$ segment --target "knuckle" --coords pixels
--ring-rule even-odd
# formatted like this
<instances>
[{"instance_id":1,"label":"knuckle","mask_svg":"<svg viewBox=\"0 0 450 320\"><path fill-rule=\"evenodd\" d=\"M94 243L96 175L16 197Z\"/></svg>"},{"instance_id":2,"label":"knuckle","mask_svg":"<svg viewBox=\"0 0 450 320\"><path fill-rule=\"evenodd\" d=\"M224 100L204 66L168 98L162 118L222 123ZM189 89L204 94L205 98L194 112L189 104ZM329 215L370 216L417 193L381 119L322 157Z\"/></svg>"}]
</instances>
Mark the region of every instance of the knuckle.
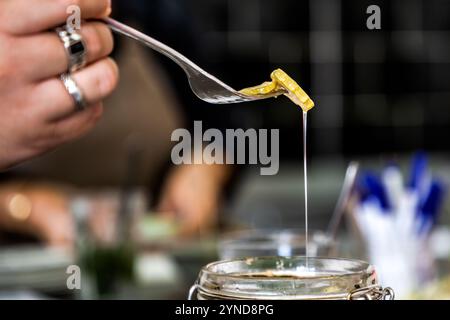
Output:
<instances>
[{"instance_id":1,"label":"knuckle","mask_svg":"<svg viewBox=\"0 0 450 320\"><path fill-rule=\"evenodd\" d=\"M96 28L91 25L84 27L83 31L84 35L84 40L86 44L88 54L92 60L101 56L102 52L103 50L104 52L101 36L99 32Z\"/></svg>"},{"instance_id":2,"label":"knuckle","mask_svg":"<svg viewBox=\"0 0 450 320\"><path fill-rule=\"evenodd\" d=\"M94 23L89 25L84 28L84 36L86 43L88 54L91 60L97 59L104 56L108 55L112 52L113 46L113 39L111 31L104 24L98 23Z\"/></svg>"}]
</instances>

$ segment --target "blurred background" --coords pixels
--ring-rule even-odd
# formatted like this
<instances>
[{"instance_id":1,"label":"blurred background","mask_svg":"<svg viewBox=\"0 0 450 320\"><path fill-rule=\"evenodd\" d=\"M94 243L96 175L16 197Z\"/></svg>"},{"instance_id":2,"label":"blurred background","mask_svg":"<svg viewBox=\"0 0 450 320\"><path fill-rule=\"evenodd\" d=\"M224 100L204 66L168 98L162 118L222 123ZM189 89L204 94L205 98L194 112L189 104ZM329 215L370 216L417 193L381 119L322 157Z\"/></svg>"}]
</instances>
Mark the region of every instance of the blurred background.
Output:
<instances>
[{"instance_id":1,"label":"blurred background","mask_svg":"<svg viewBox=\"0 0 450 320\"><path fill-rule=\"evenodd\" d=\"M202 266L223 256L217 249L226 233L239 229L265 229L304 228L301 111L284 98L239 105L210 105L197 99L190 90L184 73L173 62L118 36L114 55L121 69L122 79L118 91L106 104L106 114L99 126L90 136L39 159L0 175L0 298L139 298L143 299L184 298ZM131 0L114 2L113 17L134 26L181 52L203 68L237 89L265 82L273 70L281 68L294 78L315 101L317 107L309 113L309 220L311 229L326 232L341 192L347 167L352 160L359 163L360 181L355 182L354 194L345 206L346 218L339 226L338 237L331 239L337 255L368 260L383 265L386 260L380 250L367 235L374 231L355 218L367 202L367 176L376 176L386 187L391 203L387 211L396 212L393 202L419 202L410 210L432 215L432 227L420 241L389 239L397 243L405 242L410 254L401 261L419 260L425 256L429 264L409 271L411 276L398 285L404 298L450 298L450 259L449 203L445 191L450 178L450 112L450 2L445 0L400 0L390 1L340 0L280 1L258 0ZM274 176L259 176L259 166L217 166L173 167L170 162L170 134L176 127L192 128L194 120L202 120L204 128L280 128L280 172ZM66 267L73 264L81 265L83 290L68 290ZM381 8L381 30L368 30L366 9L374 3ZM395 167L403 188L400 195L392 197L389 180L384 179L387 168ZM405 269L382 266L388 280ZM403 195L417 189L424 193L413 200Z\"/></svg>"}]
</instances>

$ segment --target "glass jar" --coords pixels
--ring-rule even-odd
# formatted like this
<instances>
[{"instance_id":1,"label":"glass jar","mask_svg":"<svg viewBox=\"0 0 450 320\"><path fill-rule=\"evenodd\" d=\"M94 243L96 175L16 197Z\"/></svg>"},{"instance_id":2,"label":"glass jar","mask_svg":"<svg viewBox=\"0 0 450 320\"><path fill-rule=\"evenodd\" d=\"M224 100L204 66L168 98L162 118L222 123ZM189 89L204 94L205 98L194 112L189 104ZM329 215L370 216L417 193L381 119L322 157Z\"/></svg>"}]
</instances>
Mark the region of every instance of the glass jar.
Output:
<instances>
[{"instance_id":1,"label":"glass jar","mask_svg":"<svg viewBox=\"0 0 450 320\"><path fill-rule=\"evenodd\" d=\"M366 262L355 260L327 258L303 257L256 257L241 259L215 262L207 265L201 271L195 285L190 290L189 299L208 300L306 300L310 299L327 300L333 299L344 300L386 300L394 298L393 290L389 288L382 289L378 284L377 276L374 268Z\"/></svg>"}]
</instances>

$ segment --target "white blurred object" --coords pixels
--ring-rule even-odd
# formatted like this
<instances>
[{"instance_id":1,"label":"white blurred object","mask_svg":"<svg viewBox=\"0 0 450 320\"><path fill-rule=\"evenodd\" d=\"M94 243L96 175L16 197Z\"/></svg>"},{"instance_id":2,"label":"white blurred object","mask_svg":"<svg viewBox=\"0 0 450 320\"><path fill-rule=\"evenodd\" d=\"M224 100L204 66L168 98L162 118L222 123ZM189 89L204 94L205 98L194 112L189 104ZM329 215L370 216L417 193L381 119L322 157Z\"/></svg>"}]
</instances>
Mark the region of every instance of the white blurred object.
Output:
<instances>
[{"instance_id":1,"label":"white blurred object","mask_svg":"<svg viewBox=\"0 0 450 320\"><path fill-rule=\"evenodd\" d=\"M63 249L51 248L47 248L39 246L18 246L14 247L3 248L0 252L0 289L23 288L32 289L47 290L56 289L54 290L66 289L66 281L67 279L66 268L75 262L73 256Z\"/></svg>"},{"instance_id":2,"label":"white blurred object","mask_svg":"<svg viewBox=\"0 0 450 320\"><path fill-rule=\"evenodd\" d=\"M30 291L0 291L0 300L49 300L49 298L36 292Z\"/></svg>"},{"instance_id":3,"label":"white blurred object","mask_svg":"<svg viewBox=\"0 0 450 320\"><path fill-rule=\"evenodd\" d=\"M438 259L446 259L444 260L450 259L450 229L447 227L437 227L432 233L430 239L430 248L434 256Z\"/></svg>"},{"instance_id":4,"label":"white blurred object","mask_svg":"<svg viewBox=\"0 0 450 320\"><path fill-rule=\"evenodd\" d=\"M383 171L382 176L383 183L385 184L388 198L390 202L394 209L398 209L400 199L402 199L404 193L404 189L403 187L404 183L402 175L398 168L394 166L390 166Z\"/></svg>"},{"instance_id":5,"label":"white blurred object","mask_svg":"<svg viewBox=\"0 0 450 320\"><path fill-rule=\"evenodd\" d=\"M168 256L164 254L151 253L143 254L137 257L134 266L134 272L138 283L146 285L153 284L170 283L176 283L179 281L179 277L180 273L175 262Z\"/></svg>"}]
</instances>

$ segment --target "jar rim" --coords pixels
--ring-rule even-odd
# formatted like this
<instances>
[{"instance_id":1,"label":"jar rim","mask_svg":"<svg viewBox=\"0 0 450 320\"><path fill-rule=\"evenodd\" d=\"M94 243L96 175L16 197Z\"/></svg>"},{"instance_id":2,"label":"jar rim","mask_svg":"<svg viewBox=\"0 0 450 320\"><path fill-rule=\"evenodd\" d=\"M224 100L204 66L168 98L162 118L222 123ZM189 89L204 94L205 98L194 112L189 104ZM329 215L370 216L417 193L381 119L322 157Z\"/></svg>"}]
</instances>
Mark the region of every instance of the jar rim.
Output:
<instances>
[{"instance_id":1,"label":"jar rim","mask_svg":"<svg viewBox=\"0 0 450 320\"><path fill-rule=\"evenodd\" d=\"M353 290L377 284L376 273L373 267L367 262L360 260L342 258L314 257L295 256L291 257L280 257L260 257L237 259L212 262L201 269L197 283L198 290L204 295L214 297L227 297L233 299L284 299L311 298L345 298ZM307 260L310 275L302 269L305 265ZM268 271L267 275L263 268Z\"/></svg>"},{"instance_id":2,"label":"jar rim","mask_svg":"<svg viewBox=\"0 0 450 320\"><path fill-rule=\"evenodd\" d=\"M235 278L239 279L243 276L215 272L210 270L213 267L228 263L237 262L247 262L250 260L275 260L273 259L282 260L302 260L310 262L323 261L328 261L354 263L358 264L362 267L357 271L347 271L337 274L341 276L352 275L358 274L365 271L372 266L369 263L362 260L355 259L341 258L319 257L294 256L290 257L261 256L263 257L251 257L225 260L212 262L208 264L201 269L201 273L207 275L211 275L222 276L228 278ZM273 279L279 281L281 279ZM329 277L329 275L325 277Z\"/></svg>"}]
</instances>

